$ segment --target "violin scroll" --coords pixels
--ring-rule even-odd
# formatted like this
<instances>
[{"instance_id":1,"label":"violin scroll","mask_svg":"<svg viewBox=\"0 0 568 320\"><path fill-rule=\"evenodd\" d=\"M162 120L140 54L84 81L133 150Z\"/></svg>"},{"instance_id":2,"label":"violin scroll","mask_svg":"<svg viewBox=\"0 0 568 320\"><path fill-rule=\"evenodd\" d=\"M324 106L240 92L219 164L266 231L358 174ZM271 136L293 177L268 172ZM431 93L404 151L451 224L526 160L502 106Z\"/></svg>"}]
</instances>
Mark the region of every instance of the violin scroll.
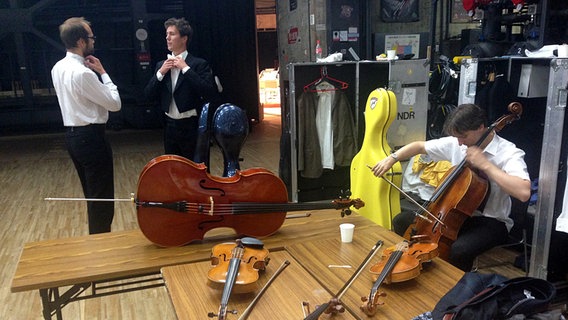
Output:
<instances>
[{"instance_id":1,"label":"violin scroll","mask_svg":"<svg viewBox=\"0 0 568 320\"><path fill-rule=\"evenodd\" d=\"M365 313L368 316L373 316L376 314L378 306L380 306L384 305L384 302L379 300L380 297L385 297L386 293L377 291L373 293L371 297L363 297L360 299L364 302L360 307L361 311Z\"/></svg>"},{"instance_id":2,"label":"violin scroll","mask_svg":"<svg viewBox=\"0 0 568 320\"><path fill-rule=\"evenodd\" d=\"M338 209L351 207L352 206L358 209L364 206L366 204L360 199L340 199L342 198L333 200L333 204L334 203L336 208Z\"/></svg>"}]
</instances>

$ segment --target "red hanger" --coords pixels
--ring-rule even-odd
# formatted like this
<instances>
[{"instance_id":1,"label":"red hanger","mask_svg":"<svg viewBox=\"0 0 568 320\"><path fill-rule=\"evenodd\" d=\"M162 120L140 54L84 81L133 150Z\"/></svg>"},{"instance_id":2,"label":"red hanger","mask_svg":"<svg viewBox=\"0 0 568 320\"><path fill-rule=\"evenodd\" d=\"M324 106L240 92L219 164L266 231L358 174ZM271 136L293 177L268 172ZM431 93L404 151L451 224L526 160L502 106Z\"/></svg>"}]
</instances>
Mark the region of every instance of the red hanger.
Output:
<instances>
[{"instance_id":1,"label":"red hanger","mask_svg":"<svg viewBox=\"0 0 568 320\"><path fill-rule=\"evenodd\" d=\"M322 66L320 70L321 76L317 79L310 83L304 86L304 92L323 92L340 90L344 90L349 87L348 83L331 77L327 73L327 66ZM335 88L329 89L317 89L317 85L325 81L329 83Z\"/></svg>"}]
</instances>

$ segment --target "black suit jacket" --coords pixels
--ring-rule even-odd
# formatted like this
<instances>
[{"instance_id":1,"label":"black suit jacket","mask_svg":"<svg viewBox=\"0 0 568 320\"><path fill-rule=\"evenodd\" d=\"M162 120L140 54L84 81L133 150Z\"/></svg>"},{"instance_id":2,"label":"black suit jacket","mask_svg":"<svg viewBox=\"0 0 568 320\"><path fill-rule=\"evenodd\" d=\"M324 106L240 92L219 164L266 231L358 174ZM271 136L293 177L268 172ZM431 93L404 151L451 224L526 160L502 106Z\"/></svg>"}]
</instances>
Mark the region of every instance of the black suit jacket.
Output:
<instances>
[{"instance_id":1,"label":"black suit jacket","mask_svg":"<svg viewBox=\"0 0 568 320\"><path fill-rule=\"evenodd\" d=\"M185 74L180 71L175 90L173 90L173 97L180 113L193 109L199 114L203 104L216 94L216 87L212 72L206 60L188 54L185 60L190 68ZM156 74L165 61L164 59L157 64L154 74L149 81L145 89L145 93L148 99L153 103L159 104L162 111L168 112L172 97L172 93L171 72L168 72L161 81L158 81Z\"/></svg>"}]
</instances>

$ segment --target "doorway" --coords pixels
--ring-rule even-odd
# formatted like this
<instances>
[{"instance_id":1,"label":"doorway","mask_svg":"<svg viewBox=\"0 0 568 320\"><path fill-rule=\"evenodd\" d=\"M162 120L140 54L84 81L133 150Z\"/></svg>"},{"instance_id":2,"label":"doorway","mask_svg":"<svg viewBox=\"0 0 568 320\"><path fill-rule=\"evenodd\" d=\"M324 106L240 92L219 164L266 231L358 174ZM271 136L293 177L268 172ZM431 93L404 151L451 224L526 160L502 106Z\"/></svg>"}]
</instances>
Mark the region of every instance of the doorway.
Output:
<instances>
[{"instance_id":1,"label":"doorway","mask_svg":"<svg viewBox=\"0 0 568 320\"><path fill-rule=\"evenodd\" d=\"M258 63L259 77L259 100L261 104L261 109L264 114L280 115L280 103L279 72L278 47L276 9L276 0L255 0L256 12L257 40Z\"/></svg>"}]
</instances>

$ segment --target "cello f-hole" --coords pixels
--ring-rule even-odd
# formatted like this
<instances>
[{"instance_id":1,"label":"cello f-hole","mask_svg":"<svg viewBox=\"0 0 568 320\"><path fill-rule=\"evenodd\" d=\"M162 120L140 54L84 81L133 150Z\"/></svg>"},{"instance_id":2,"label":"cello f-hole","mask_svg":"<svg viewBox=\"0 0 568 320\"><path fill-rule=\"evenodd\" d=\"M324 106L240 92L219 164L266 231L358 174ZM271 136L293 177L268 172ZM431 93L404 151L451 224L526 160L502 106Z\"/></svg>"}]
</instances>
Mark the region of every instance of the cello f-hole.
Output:
<instances>
[{"instance_id":1,"label":"cello f-hole","mask_svg":"<svg viewBox=\"0 0 568 320\"><path fill-rule=\"evenodd\" d=\"M444 214L439 213L436 217L435 221L433 222L431 232L432 230L432 235L435 235L440 227L440 225L439 221L441 221L445 219L446 218L442 215Z\"/></svg>"},{"instance_id":2,"label":"cello f-hole","mask_svg":"<svg viewBox=\"0 0 568 320\"><path fill-rule=\"evenodd\" d=\"M219 188L213 187L209 187L205 186L206 181L207 182L205 179L201 179L199 183L200 187L204 189L205 190L212 190L219 191L219 196L225 196L226 194L224 190Z\"/></svg>"},{"instance_id":3,"label":"cello f-hole","mask_svg":"<svg viewBox=\"0 0 568 320\"><path fill-rule=\"evenodd\" d=\"M206 228L208 224L216 224L223 221L224 219L225 218L221 215L216 215L217 219L215 220L212 218L206 221L201 221L198 225L198 229L201 230L207 230Z\"/></svg>"}]
</instances>

